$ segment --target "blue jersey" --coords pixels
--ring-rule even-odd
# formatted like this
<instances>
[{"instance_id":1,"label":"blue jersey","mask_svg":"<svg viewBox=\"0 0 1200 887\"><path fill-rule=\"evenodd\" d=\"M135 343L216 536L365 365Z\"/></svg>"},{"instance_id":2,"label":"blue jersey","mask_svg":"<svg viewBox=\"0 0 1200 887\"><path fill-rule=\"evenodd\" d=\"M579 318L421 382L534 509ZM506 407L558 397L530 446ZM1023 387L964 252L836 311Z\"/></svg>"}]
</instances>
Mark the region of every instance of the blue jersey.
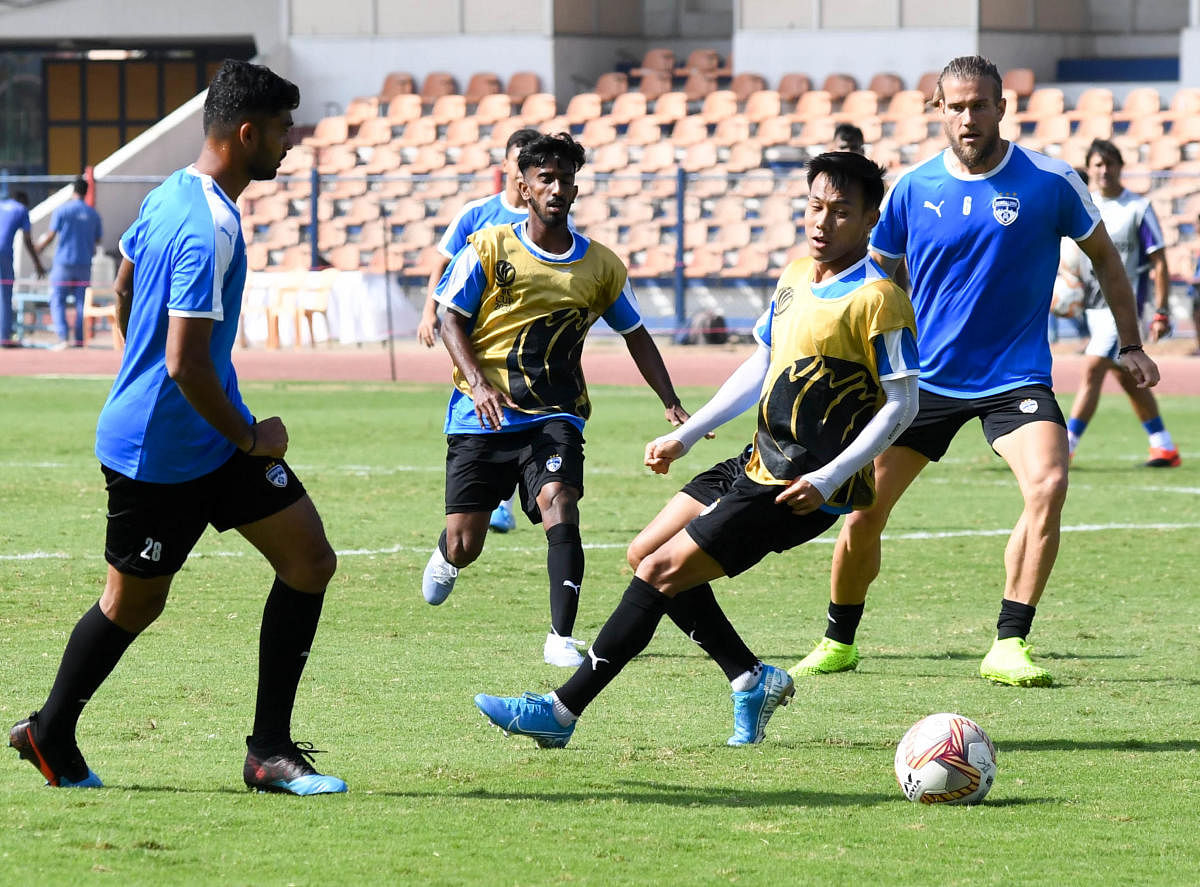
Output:
<instances>
[{"instance_id":1,"label":"blue jersey","mask_svg":"<svg viewBox=\"0 0 1200 887\"><path fill-rule=\"evenodd\" d=\"M190 167L177 171L147 196L135 221L121 239L121 253L134 264L133 289L126 345L121 367L99 419L95 453L104 465L129 477L153 483L180 483L212 472L232 456L236 448L192 408L166 371L165 354L169 316L212 319L213 323L210 356L226 394L249 423L254 420L241 399L230 355L236 335L247 267L238 209L211 178Z\"/></svg>"},{"instance_id":2,"label":"blue jersey","mask_svg":"<svg viewBox=\"0 0 1200 887\"><path fill-rule=\"evenodd\" d=\"M82 199L71 199L53 211L49 229L56 233L57 243L54 256L54 265L75 267L91 265L96 245L102 237L102 224L99 214Z\"/></svg>"},{"instance_id":3,"label":"blue jersey","mask_svg":"<svg viewBox=\"0 0 1200 887\"><path fill-rule=\"evenodd\" d=\"M1067 164L1011 143L1001 163L991 171L977 176L952 171L946 164L947 151L904 174L889 192L871 239L871 249L888 258L906 256L912 283L921 364L920 387L945 396L964 398L985 396L1032 384L1051 385L1051 363L1046 320L1059 259L1061 238L1085 239L1101 219L1081 180Z\"/></svg>"},{"instance_id":4,"label":"blue jersey","mask_svg":"<svg viewBox=\"0 0 1200 887\"><path fill-rule=\"evenodd\" d=\"M506 224L525 220L528 215L527 209L518 209L507 202L502 191L488 197L471 201L463 206L447 228L438 244L438 251L447 258L453 259L467 243L468 237L475 232L497 224ZM449 267L447 267L435 289L435 296L442 293L448 281Z\"/></svg>"},{"instance_id":5,"label":"blue jersey","mask_svg":"<svg viewBox=\"0 0 1200 887\"><path fill-rule=\"evenodd\" d=\"M30 232L31 226L30 218L27 208L16 200L6 199L0 201L0 267L7 269L7 274L0 274L0 278L6 278L11 276L14 259L14 240L18 231Z\"/></svg>"}]
</instances>

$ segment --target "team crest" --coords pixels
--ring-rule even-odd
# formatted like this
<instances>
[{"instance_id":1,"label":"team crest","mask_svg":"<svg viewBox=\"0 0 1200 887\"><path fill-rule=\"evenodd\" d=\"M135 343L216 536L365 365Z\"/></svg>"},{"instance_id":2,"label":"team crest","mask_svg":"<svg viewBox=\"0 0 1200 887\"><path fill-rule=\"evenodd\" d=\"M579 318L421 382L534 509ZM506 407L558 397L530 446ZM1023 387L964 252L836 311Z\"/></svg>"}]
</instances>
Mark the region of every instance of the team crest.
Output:
<instances>
[{"instance_id":1,"label":"team crest","mask_svg":"<svg viewBox=\"0 0 1200 887\"><path fill-rule=\"evenodd\" d=\"M1018 408L1022 413L1031 414L1037 412L1038 406L1037 401L1031 398L1026 398L1021 401Z\"/></svg>"},{"instance_id":2,"label":"team crest","mask_svg":"<svg viewBox=\"0 0 1200 887\"><path fill-rule=\"evenodd\" d=\"M563 461L561 455L555 454L548 459L545 464L546 469L551 472L557 472L562 465Z\"/></svg>"},{"instance_id":3,"label":"team crest","mask_svg":"<svg viewBox=\"0 0 1200 887\"><path fill-rule=\"evenodd\" d=\"M278 488L283 488L287 486L288 479L286 471L282 465L276 462L272 462L268 468L265 475L267 481Z\"/></svg>"},{"instance_id":4,"label":"team crest","mask_svg":"<svg viewBox=\"0 0 1200 887\"><path fill-rule=\"evenodd\" d=\"M775 301L776 302L775 313L776 316L780 315L790 306L794 293L792 287L784 287L777 293Z\"/></svg>"},{"instance_id":5,"label":"team crest","mask_svg":"<svg viewBox=\"0 0 1200 887\"><path fill-rule=\"evenodd\" d=\"M995 218L1000 224L1007 227L1017 220L1020 207L1020 199L1014 194L1000 194L992 199L992 211Z\"/></svg>"},{"instance_id":6,"label":"team crest","mask_svg":"<svg viewBox=\"0 0 1200 887\"><path fill-rule=\"evenodd\" d=\"M515 282L516 274L516 269L511 263L505 260L500 260L495 267L495 281L497 286L502 287L509 287Z\"/></svg>"}]
</instances>

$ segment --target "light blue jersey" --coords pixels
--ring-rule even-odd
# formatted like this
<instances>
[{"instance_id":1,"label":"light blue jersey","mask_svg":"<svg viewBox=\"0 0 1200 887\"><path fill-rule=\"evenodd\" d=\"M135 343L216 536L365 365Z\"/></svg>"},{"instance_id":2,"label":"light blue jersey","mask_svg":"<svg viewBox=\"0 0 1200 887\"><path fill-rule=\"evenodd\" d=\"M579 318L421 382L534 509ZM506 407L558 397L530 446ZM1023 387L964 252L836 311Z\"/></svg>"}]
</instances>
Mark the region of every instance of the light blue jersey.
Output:
<instances>
[{"instance_id":1,"label":"light blue jersey","mask_svg":"<svg viewBox=\"0 0 1200 887\"><path fill-rule=\"evenodd\" d=\"M55 267L90 268L96 245L102 238L102 225L100 215L82 199L72 198L54 210L51 218L50 229L56 233L56 245L53 263Z\"/></svg>"},{"instance_id":2,"label":"light blue jersey","mask_svg":"<svg viewBox=\"0 0 1200 887\"><path fill-rule=\"evenodd\" d=\"M1011 143L998 167L980 176L954 172L947 165L948 150L904 174L887 195L871 239L871 250L890 258L906 257L912 282L921 364L920 387L948 397L970 398L990 395L1032 384L1051 385L1051 363L1046 320L1059 259L1061 237L1085 240L1101 219L1081 180L1066 163Z\"/></svg>"},{"instance_id":3,"label":"light blue jersey","mask_svg":"<svg viewBox=\"0 0 1200 887\"><path fill-rule=\"evenodd\" d=\"M7 269L7 275L0 273L0 277L11 279L14 260L14 244L17 233L22 231L28 233L31 229L31 222L27 208L18 201L11 199L0 200L0 268Z\"/></svg>"},{"instance_id":4,"label":"light blue jersey","mask_svg":"<svg viewBox=\"0 0 1200 887\"><path fill-rule=\"evenodd\" d=\"M438 244L439 253L452 260L466 246L468 237L477 231L493 225L511 223L525 220L528 215L528 209L519 209L508 203L502 191L488 197L471 201L463 206L447 228ZM442 293L448 281L449 267L447 267L435 289L435 296Z\"/></svg>"},{"instance_id":5,"label":"light blue jersey","mask_svg":"<svg viewBox=\"0 0 1200 887\"><path fill-rule=\"evenodd\" d=\"M193 409L166 372L165 353L169 316L212 319L213 323L210 354L225 393L249 423L254 420L241 399L230 354L236 336L246 269L245 248L237 207L210 177L190 167L177 171L145 198L138 216L119 243L123 255L134 264L133 288L126 346L120 369L99 419L95 452L102 464L129 477L153 483L179 483L208 474L231 458L236 448Z\"/></svg>"}]
</instances>

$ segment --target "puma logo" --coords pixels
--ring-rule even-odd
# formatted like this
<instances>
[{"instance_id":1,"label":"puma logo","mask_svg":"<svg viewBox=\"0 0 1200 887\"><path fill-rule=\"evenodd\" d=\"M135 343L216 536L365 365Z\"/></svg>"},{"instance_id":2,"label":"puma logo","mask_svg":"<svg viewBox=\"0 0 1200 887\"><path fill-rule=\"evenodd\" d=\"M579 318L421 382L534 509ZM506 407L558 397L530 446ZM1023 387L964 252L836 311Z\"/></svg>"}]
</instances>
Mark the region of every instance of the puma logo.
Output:
<instances>
[{"instance_id":1,"label":"puma logo","mask_svg":"<svg viewBox=\"0 0 1200 887\"><path fill-rule=\"evenodd\" d=\"M695 637L695 629L688 633L688 639L697 645L701 645L701 641Z\"/></svg>"},{"instance_id":2,"label":"puma logo","mask_svg":"<svg viewBox=\"0 0 1200 887\"><path fill-rule=\"evenodd\" d=\"M562 585L573 589L577 596L581 593L581 584L574 583L569 580L563 580Z\"/></svg>"},{"instance_id":3,"label":"puma logo","mask_svg":"<svg viewBox=\"0 0 1200 887\"><path fill-rule=\"evenodd\" d=\"M944 200L935 205L931 201L927 200L924 203L924 207L933 210L937 215L939 219L942 218L942 214L941 210L944 203Z\"/></svg>"},{"instance_id":4,"label":"puma logo","mask_svg":"<svg viewBox=\"0 0 1200 887\"><path fill-rule=\"evenodd\" d=\"M590 646L587 653L591 661L593 670L594 671L598 670L599 663L608 663L611 661L606 658L598 657Z\"/></svg>"}]
</instances>

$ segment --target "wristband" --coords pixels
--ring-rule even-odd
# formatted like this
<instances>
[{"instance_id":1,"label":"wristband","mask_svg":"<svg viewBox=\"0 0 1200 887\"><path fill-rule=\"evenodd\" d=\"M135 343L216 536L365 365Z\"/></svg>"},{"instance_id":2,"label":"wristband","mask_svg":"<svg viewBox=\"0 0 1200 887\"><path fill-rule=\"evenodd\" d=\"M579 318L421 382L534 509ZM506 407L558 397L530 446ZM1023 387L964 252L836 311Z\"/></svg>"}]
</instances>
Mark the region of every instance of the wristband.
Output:
<instances>
[{"instance_id":1,"label":"wristband","mask_svg":"<svg viewBox=\"0 0 1200 887\"><path fill-rule=\"evenodd\" d=\"M1132 344L1130 345L1122 346L1118 351L1118 357L1123 356L1131 352L1141 352L1144 350L1141 344Z\"/></svg>"},{"instance_id":2,"label":"wristband","mask_svg":"<svg viewBox=\"0 0 1200 887\"><path fill-rule=\"evenodd\" d=\"M1170 323L1170 315L1165 311L1156 311L1154 316L1154 320L1164 320Z\"/></svg>"},{"instance_id":3,"label":"wristband","mask_svg":"<svg viewBox=\"0 0 1200 887\"><path fill-rule=\"evenodd\" d=\"M252 441L249 447L244 451L246 455L250 455L255 448L257 443L257 433L256 424L251 425Z\"/></svg>"}]
</instances>

